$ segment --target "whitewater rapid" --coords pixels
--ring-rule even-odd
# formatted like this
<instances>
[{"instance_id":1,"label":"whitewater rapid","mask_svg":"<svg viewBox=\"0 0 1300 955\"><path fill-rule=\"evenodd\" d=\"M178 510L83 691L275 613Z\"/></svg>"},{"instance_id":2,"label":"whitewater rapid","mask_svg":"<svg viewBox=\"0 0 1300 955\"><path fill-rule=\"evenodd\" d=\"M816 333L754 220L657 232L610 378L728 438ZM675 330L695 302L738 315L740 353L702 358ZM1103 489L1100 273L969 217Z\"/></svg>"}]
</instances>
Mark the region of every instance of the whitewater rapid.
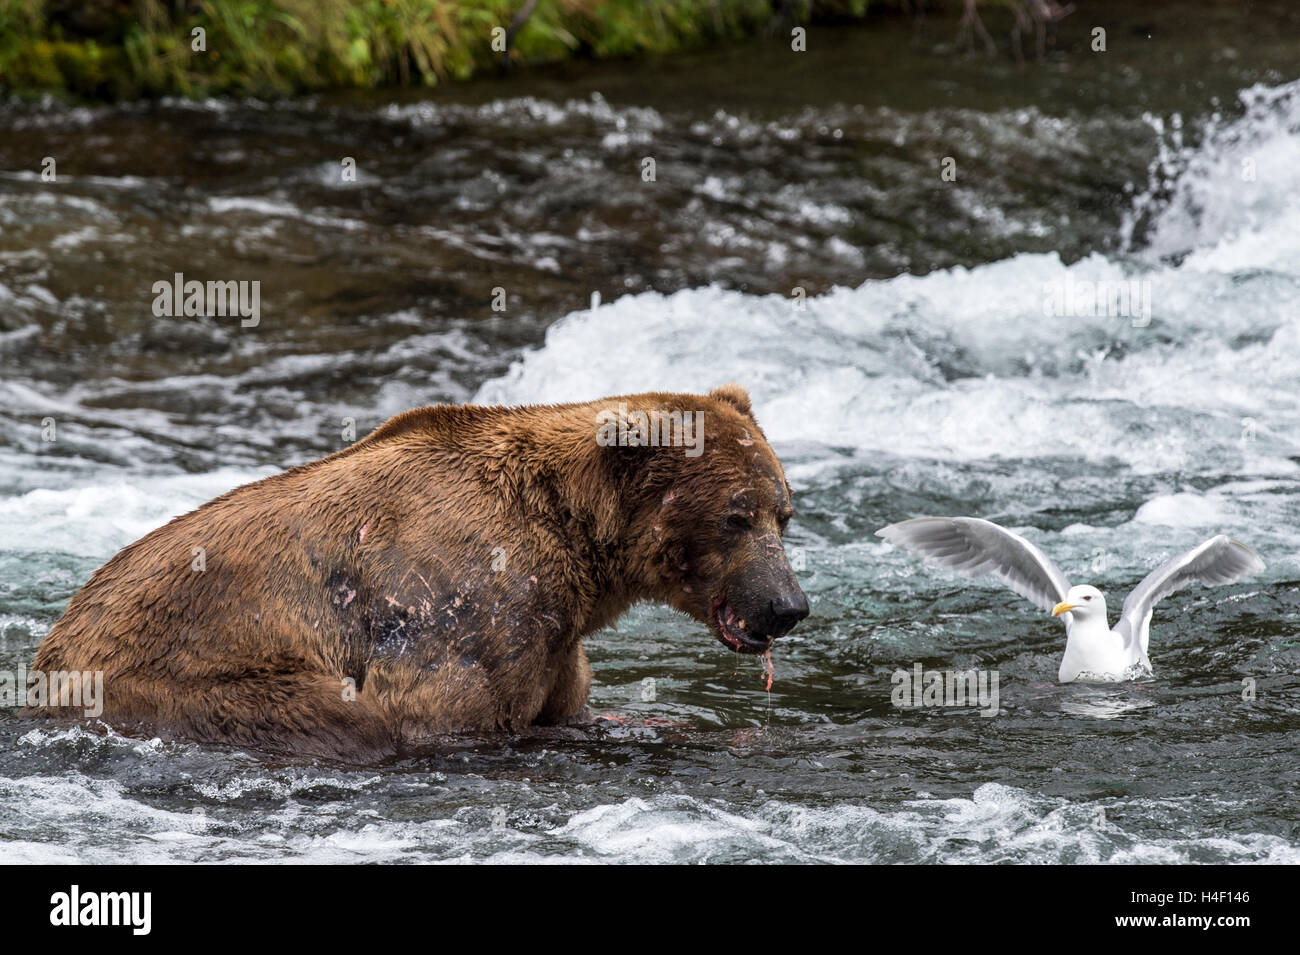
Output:
<instances>
[{"instance_id":1,"label":"whitewater rapid","mask_svg":"<svg viewBox=\"0 0 1300 955\"><path fill-rule=\"evenodd\" d=\"M811 442L902 456L967 460L1070 455L1140 471L1295 474L1300 433L1300 83L1274 89L1252 88L1241 95L1247 112L1234 122L1215 125L1197 147L1164 148L1124 228L1142 222L1147 245L1123 255L1093 254L1067 265L1055 254L1023 254L987 265L892 278L818 296L754 296L717 287L635 295L568 316L549 327L544 346L524 355L504 377L484 383L473 399L479 403L563 402L638 391L702 391L730 380L749 387L761 424L773 442ZM1151 315L1049 315L1052 293L1073 284L1113 285L1148 283Z\"/></svg>"}]
</instances>

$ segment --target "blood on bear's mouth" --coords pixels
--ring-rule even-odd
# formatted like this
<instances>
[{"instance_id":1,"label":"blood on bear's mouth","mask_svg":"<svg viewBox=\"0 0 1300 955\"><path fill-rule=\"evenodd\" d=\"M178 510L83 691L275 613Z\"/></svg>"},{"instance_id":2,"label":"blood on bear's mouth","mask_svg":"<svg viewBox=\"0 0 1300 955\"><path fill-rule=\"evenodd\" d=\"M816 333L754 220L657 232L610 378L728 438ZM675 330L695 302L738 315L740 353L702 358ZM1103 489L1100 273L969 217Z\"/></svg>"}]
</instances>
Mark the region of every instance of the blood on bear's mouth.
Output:
<instances>
[{"instance_id":1,"label":"blood on bear's mouth","mask_svg":"<svg viewBox=\"0 0 1300 955\"><path fill-rule=\"evenodd\" d=\"M718 596L713 601L709 620L714 624L719 641L728 648L738 652L754 654L762 654L769 650L774 638L752 633L724 596Z\"/></svg>"}]
</instances>

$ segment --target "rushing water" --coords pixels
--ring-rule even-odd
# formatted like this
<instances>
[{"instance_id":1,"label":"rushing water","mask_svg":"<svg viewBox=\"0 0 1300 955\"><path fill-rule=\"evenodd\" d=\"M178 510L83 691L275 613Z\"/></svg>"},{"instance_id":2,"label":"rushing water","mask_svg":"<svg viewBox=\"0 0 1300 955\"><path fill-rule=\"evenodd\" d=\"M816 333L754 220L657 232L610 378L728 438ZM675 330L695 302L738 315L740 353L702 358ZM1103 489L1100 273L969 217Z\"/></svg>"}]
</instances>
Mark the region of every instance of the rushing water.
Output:
<instances>
[{"instance_id":1,"label":"rushing water","mask_svg":"<svg viewBox=\"0 0 1300 955\"><path fill-rule=\"evenodd\" d=\"M358 771L30 724L0 710L0 860L619 861L1300 861L1297 740L1300 715L1300 94L1293 37L1235 35L1222 24L1213 40L1156 18L1115 32L1108 67L1063 58L1038 67L951 59L908 48L903 26L822 36L827 53L806 65L772 48L483 84L437 97L87 108L6 107L0 123L0 670L26 663L74 590L122 545L232 486L339 448L344 416L363 431L402 409L434 401L549 402L645 389L702 390L731 379L746 384L798 496L790 537L814 614L777 646L770 693L755 658L730 656L699 626L660 607L643 607L587 642L596 675L591 704L624 720L601 731L466 743L435 759ZM1072 575L1121 596L1160 560L1220 530L1251 543L1270 567L1258 580L1168 597L1153 621L1151 682L1101 687L1055 685L1064 628L995 584L958 581L886 548L873 530L922 512L979 514L1024 531ZM154 318L150 285L180 270L190 277L262 281L262 321ZM917 665L998 672L1000 710L894 708L890 675ZM1148 284L1151 318L1045 316L1048 289L1124 279ZM1173 45L1125 51L1146 30ZM957 158L957 183L939 180L942 157ZM56 158L58 182L39 179L43 157ZM357 159L355 184L338 175L345 156ZM645 156L657 160L654 184L639 176ZM490 310L495 287L506 289L507 311Z\"/></svg>"}]
</instances>

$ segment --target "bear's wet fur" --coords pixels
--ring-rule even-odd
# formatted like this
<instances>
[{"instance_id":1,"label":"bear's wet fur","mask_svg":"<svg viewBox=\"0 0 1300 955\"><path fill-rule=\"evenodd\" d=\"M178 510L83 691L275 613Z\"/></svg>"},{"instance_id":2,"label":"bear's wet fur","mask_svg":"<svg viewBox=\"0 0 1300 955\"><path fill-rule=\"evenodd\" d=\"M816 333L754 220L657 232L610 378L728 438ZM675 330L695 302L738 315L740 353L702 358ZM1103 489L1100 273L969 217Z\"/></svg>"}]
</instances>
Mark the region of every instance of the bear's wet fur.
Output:
<instances>
[{"instance_id":1,"label":"bear's wet fur","mask_svg":"<svg viewBox=\"0 0 1300 955\"><path fill-rule=\"evenodd\" d=\"M808 612L780 542L792 509L783 470L755 421L745 389L730 384L704 395L651 393L548 407L432 406L401 413L347 449L226 493L123 548L75 595L38 650L34 666L41 671L104 671L103 720L121 730L363 763L411 752L446 733L510 731L582 718L591 677L581 638L613 622L637 600L662 601L706 623L724 645L741 652L762 652ZM621 406L641 411L702 412L703 452L693 457L681 446L619 446L598 440L598 421ZM49 705L27 713L75 717L76 712Z\"/></svg>"}]
</instances>

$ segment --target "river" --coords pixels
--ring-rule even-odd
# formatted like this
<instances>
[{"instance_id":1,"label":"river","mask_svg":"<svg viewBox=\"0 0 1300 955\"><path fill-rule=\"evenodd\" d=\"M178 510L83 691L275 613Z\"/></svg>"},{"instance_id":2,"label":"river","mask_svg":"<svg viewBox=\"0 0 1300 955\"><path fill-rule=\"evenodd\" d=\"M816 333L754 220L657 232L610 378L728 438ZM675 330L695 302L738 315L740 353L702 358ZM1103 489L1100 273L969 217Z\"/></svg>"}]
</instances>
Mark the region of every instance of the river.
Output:
<instances>
[{"instance_id":1,"label":"river","mask_svg":"<svg viewBox=\"0 0 1300 955\"><path fill-rule=\"evenodd\" d=\"M81 107L7 104L0 116L0 670L26 664L71 595L119 547L229 488L338 449L347 417L361 434L399 411L429 402L551 402L651 389L700 391L732 379L745 384L794 487L798 512L788 535L813 614L776 648L770 692L757 659L729 655L698 625L661 607L641 607L587 643L595 671L591 706L624 720L591 734L467 742L436 758L358 770L27 723L0 709L0 862L61 861L1300 862L1300 626L1300 41L1293 33L1114 6L1108 52L1026 65L935 53L899 22L811 33L818 55L801 58L773 40L651 63L572 66L426 93L342 95L274 103L224 101ZM1055 684L1064 628L994 583L957 581L881 544L876 528L923 513L981 515L1025 532L1072 576L1120 597L1162 559L1220 531L1249 542L1269 566L1259 579L1167 597L1152 624L1153 681L1104 687ZM174 275L261 281L261 321L155 317L151 285ZM999 673L998 716L968 708L895 708L890 677L916 665ZM1051 290L1122 281L1143 292L1148 315L1045 315Z\"/></svg>"}]
</instances>

